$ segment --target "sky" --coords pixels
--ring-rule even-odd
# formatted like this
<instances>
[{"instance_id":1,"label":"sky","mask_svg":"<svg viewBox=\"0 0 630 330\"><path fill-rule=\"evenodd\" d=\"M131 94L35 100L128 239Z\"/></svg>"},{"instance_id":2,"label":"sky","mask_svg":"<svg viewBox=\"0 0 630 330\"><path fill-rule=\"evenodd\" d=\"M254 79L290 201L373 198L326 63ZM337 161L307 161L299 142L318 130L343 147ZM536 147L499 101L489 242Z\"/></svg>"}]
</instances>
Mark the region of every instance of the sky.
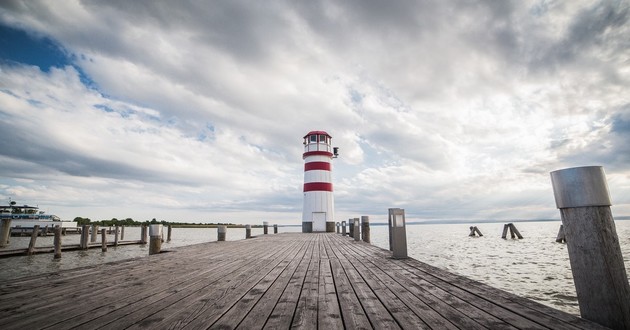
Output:
<instances>
[{"instance_id":1,"label":"sky","mask_svg":"<svg viewBox=\"0 0 630 330\"><path fill-rule=\"evenodd\" d=\"M79 216L97 220L128 217L141 221L154 218L165 221L300 224L303 193L303 136L314 129L329 132L341 155L332 162L336 221L369 214L372 222L385 222L388 208L405 208L407 221L559 219L548 172L578 166L604 166L616 217L630 214L630 1L605 1L452 1L195 1L10 1L0 1L0 200L32 205L69 220Z\"/></svg>"}]
</instances>

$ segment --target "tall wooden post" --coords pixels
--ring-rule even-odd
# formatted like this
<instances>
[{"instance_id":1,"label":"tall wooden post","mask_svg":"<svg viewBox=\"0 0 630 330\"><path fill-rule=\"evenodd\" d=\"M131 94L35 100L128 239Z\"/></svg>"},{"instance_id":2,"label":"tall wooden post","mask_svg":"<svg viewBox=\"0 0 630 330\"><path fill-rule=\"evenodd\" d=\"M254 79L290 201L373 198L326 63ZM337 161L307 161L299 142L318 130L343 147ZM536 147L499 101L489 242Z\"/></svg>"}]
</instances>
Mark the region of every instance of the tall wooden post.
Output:
<instances>
[{"instance_id":1,"label":"tall wooden post","mask_svg":"<svg viewBox=\"0 0 630 330\"><path fill-rule=\"evenodd\" d=\"M342 236L345 236L346 234L346 221L342 221Z\"/></svg>"},{"instance_id":2,"label":"tall wooden post","mask_svg":"<svg viewBox=\"0 0 630 330\"><path fill-rule=\"evenodd\" d=\"M101 231L101 240L102 252L106 252L107 250L107 230L104 228L102 228Z\"/></svg>"},{"instance_id":3,"label":"tall wooden post","mask_svg":"<svg viewBox=\"0 0 630 330\"><path fill-rule=\"evenodd\" d=\"M11 219L3 219L1 220L0 229L0 247L5 247L9 242L10 233L11 225Z\"/></svg>"},{"instance_id":4,"label":"tall wooden post","mask_svg":"<svg viewBox=\"0 0 630 330\"><path fill-rule=\"evenodd\" d=\"M89 231L89 226L87 225L83 225L82 228L81 233L80 244L80 248L84 250L86 250L88 249Z\"/></svg>"},{"instance_id":5,"label":"tall wooden post","mask_svg":"<svg viewBox=\"0 0 630 330\"><path fill-rule=\"evenodd\" d=\"M277 234L278 232L278 225L276 224L273 225L274 230L274 234Z\"/></svg>"},{"instance_id":6,"label":"tall wooden post","mask_svg":"<svg viewBox=\"0 0 630 330\"><path fill-rule=\"evenodd\" d=\"M353 219L354 227L354 240L356 241L360 241L360 222L359 218L355 218Z\"/></svg>"},{"instance_id":7,"label":"tall wooden post","mask_svg":"<svg viewBox=\"0 0 630 330\"><path fill-rule=\"evenodd\" d=\"M119 236L119 227L117 224L115 227L114 246L118 246Z\"/></svg>"},{"instance_id":8,"label":"tall wooden post","mask_svg":"<svg viewBox=\"0 0 630 330\"><path fill-rule=\"evenodd\" d=\"M353 237L354 237L354 218L353 220L352 218L348 220L348 224L349 232L348 236Z\"/></svg>"},{"instance_id":9,"label":"tall wooden post","mask_svg":"<svg viewBox=\"0 0 630 330\"><path fill-rule=\"evenodd\" d=\"M600 165L565 169L551 172L551 179L557 208L559 209L566 238L568 252L579 304L582 317L614 329L630 329L630 287L610 207L611 203L604 171Z\"/></svg>"},{"instance_id":10,"label":"tall wooden post","mask_svg":"<svg viewBox=\"0 0 630 330\"><path fill-rule=\"evenodd\" d=\"M265 221L263 223L263 232L266 236L268 233L268 223L269 222Z\"/></svg>"},{"instance_id":11,"label":"tall wooden post","mask_svg":"<svg viewBox=\"0 0 630 330\"><path fill-rule=\"evenodd\" d=\"M248 224L245 226L246 236L245 238L247 239L251 238L251 225Z\"/></svg>"},{"instance_id":12,"label":"tall wooden post","mask_svg":"<svg viewBox=\"0 0 630 330\"><path fill-rule=\"evenodd\" d=\"M361 216L361 230L362 240L367 243L370 243L370 231L369 220L369 216Z\"/></svg>"},{"instance_id":13,"label":"tall wooden post","mask_svg":"<svg viewBox=\"0 0 630 330\"><path fill-rule=\"evenodd\" d=\"M143 224L141 227L141 244L146 244L147 242L147 225Z\"/></svg>"},{"instance_id":14,"label":"tall wooden post","mask_svg":"<svg viewBox=\"0 0 630 330\"><path fill-rule=\"evenodd\" d=\"M340 232L340 223L338 222L336 222L336 233L339 234Z\"/></svg>"},{"instance_id":15,"label":"tall wooden post","mask_svg":"<svg viewBox=\"0 0 630 330\"><path fill-rule=\"evenodd\" d=\"M217 241L224 241L226 240L226 236L227 226L223 225L219 225L217 228Z\"/></svg>"},{"instance_id":16,"label":"tall wooden post","mask_svg":"<svg viewBox=\"0 0 630 330\"><path fill-rule=\"evenodd\" d=\"M27 251L27 255L31 255L34 254L35 245L39 230L39 225L35 225L33 228L31 235L31 237Z\"/></svg>"},{"instance_id":17,"label":"tall wooden post","mask_svg":"<svg viewBox=\"0 0 630 330\"><path fill-rule=\"evenodd\" d=\"M557 243L561 243L566 242L566 240L563 225L561 224L557 235L556 240Z\"/></svg>"},{"instance_id":18,"label":"tall wooden post","mask_svg":"<svg viewBox=\"0 0 630 330\"><path fill-rule=\"evenodd\" d=\"M406 227L405 214L404 209L397 208L389 209L389 214L390 222L392 225L391 229L392 233L392 246L393 258L398 259L403 259L408 257L407 252L406 231Z\"/></svg>"},{"instance_id":19,"label":"tall wooden post","mask_svg":"<svg viewBox=\"0 0 630 330\"><path fill-rule=\"evenodd\" d=\"M149 228L149 255L158 254L159 254L161 250L162 236L162 225L160 224L152 224Z\"/></svg>"},{"instance_id":20,"label":"tall wooden post","mask_svg":"<svg viewBox=\"0 0 630 330\"><path fill-rule=\"evenodd\" d=\"M94 224L95 225L92 225L91 231L90 242L92 243L96 242L98 231L98 226Z\"/></svg>"},{"instance_id":21,"label":"tall wooden post","mask_svg":"<svg viewBox=\"0 0 630 330\"><path fill-rule=\"evenodd\" d=\"M54 259L60 259L61 257L61 250L62 238L61 240L62 233L62 229L61 227L57 225L54 229Z\"/></svg>"},{"instance_id":22,"label":"tall wooden post","mask_svg":"<svg viewBox=\"0 0 630 330\"><path fill-rule=\"evenodd\" d=\"M171 241L172 229L172 225L168 225L167 230L167 242L170 242Z\"/></svg>"},{"instance_id":23,"label":"tall wooden post","mask_svg":"<svg viewBox=\"0 0 630 330\"><path fill-rule=\"evenodd\" d=\"M125 225L121 226L120 239L122 241L124 240L125 226L123 226Z\"/></svg>"}]
</instances>

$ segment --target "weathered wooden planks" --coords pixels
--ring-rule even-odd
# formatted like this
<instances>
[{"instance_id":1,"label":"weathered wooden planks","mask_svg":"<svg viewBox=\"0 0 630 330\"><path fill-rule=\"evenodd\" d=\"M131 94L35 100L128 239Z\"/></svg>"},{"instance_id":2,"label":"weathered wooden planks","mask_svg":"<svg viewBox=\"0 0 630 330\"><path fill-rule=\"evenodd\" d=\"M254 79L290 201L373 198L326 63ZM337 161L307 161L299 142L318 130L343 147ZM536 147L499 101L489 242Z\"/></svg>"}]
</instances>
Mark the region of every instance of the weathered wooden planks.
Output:
<instances>
[{"instance_id":1,"label":"weathered wooden planks","mask_svg":"<svg viewBox=\"0 0 630 330\"><path fill-rule=\"evenodd\" d=\"M150 328L203 329L214 328L273 329L294 327L304 329L395 329L399 328L428 329L596 329L601 327L582 319L411 259L397 260L390 258L391 252L332 233L305 234L286 233L275 235L266 235L248 240L201 244L147 257L20 279L0 284L0 328L53 329L87 328L92 329Z\"/></svg>"}]
</instances>

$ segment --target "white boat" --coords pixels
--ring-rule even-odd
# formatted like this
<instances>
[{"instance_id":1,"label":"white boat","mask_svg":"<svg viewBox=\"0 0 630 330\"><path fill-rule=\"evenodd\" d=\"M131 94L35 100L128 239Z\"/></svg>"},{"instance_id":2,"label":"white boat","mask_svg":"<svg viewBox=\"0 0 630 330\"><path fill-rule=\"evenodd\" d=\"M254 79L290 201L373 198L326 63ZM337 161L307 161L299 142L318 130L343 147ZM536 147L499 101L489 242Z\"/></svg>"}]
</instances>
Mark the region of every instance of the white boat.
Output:
<instances>
[{"instance_id":1,"label":"white boat","mask_svg":"<svg viewBox=\"0 0 630 330\"><path fill-rule=\"evenodd\" d=\"M63 221L55 215L47 214L43 211L39 211L39 207L24 205L16 205L16 202L10 200L9 205L0 205L0 219L11 219L11 228L28 228L30 229L37 225L42 229L48 227L51 229L57 226L64 228L77 228L77 223L73 221Z\"/></svg>"}]
</instances>

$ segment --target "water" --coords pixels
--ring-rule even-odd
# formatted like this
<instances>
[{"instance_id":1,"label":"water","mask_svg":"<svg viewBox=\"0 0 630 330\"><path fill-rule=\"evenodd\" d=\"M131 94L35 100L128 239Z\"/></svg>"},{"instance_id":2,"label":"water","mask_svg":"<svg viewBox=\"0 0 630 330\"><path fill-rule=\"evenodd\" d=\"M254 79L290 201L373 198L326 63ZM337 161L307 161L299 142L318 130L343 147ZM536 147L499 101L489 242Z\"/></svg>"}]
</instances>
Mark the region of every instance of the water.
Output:
<instances>
[{"instance_id":1,"label":"water","mask_svg":"<svg viewBox=\"0 0 630 330\"><path fill-rule=\"evenodd\" d=\"M476 238L468 237L469 224L411 225L407 227L408 255L421 261L537 301L546 305L577 315L579 311L566 246L554 241L561 222L527 222L514 224L523 236L524 240L500 239L504 224L476 224L485 236ZM26 276L138 257L148 256L148 246L132 245L131 246L109 247L107 252L96 249L63 252L62 258L55 260L48 254L0 259L0 281ZM166 249L212 241L216 241L217 228L173 228L173 241L163 243L162 248ZM615 221L626 266L630 270L630 221ZM389 244L387 226L371 226L371 244L387 249ZM12 237L10 248L27 248L30 237ZM245 229L228 229L227 240L239 240L245 238ZM125 239L140 239L140 227L125 228ZM69 235L62 238L64 244L78 244L80 235ZM53 237L38 237L37 246L52 246ZM300 232L302 227L280 227L279 232ZM262 228L252 228L252 235L262 235ZM113 235L108 235L108 241L113 241Z\"/></svg>"}]
</instances>

